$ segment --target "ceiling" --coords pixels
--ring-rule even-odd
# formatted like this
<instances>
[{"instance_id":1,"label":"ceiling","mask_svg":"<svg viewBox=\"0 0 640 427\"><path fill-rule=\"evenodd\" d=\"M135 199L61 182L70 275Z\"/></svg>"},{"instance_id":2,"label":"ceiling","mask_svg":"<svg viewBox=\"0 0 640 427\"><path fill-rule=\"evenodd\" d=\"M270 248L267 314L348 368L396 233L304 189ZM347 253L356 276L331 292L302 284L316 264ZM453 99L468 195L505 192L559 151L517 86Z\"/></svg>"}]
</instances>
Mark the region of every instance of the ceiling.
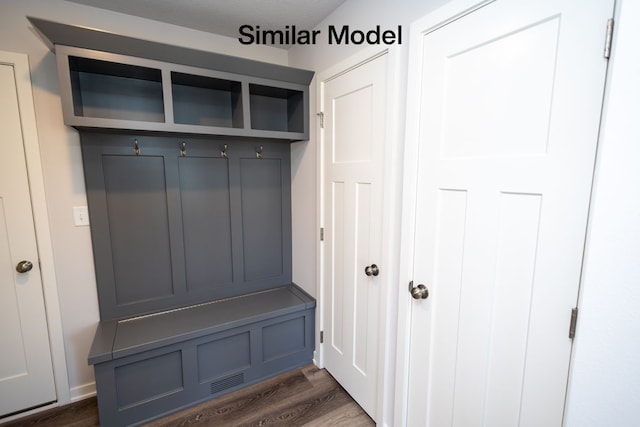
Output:
<instances>
[{"instance_id":1,"label":"ceiling","mask_svg":"<svg viewBox=\"0 0 640 427\"><path fill-rule=\"evenodd\" d=\"M239 34L238 28L242 25L258 25L263 29L283 29L287 25L295 24L298 28L311 30L346 0L108 0L67 0L67 1L145 18L221 35L237 38Z\"/></svg>"}]
</instances>

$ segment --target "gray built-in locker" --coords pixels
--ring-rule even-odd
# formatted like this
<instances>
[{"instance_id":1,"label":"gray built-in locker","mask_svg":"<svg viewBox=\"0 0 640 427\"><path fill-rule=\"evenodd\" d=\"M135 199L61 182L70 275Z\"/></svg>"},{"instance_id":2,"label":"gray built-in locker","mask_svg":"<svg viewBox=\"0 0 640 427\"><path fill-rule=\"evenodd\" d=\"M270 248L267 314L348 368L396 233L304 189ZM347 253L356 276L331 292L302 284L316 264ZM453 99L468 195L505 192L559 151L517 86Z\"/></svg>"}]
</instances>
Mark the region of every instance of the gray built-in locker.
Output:
<instances>
[{"instance_id":1,"label":"gray built-in locker","mask_svg":"<svg viewBox=\"0 0 640 427\"><path fill-rule=\"evenodd\" d=\"M288 144L207 139L203 137L152 136L112 133L81 132L81 138L101 315L102 320L115 320L253 292L291 283L291 231L290 152Z\"/></svg>"},{"instance_id":2,"label":"gray built-in locker","mask_svg":"<svg viewBox=\"0 0 640 427\"><path fill-rule=\"evenodd\" d=\"M100 420L103 426L136 425L312 362L314 347L315 300L292 282L290 142L309 139L308 87L313 72L130 38L106 32L31 18L31 22L56 51L64 122L80 131L101 319L88 358L95 370Z\"/></svg>"}]
</instances>

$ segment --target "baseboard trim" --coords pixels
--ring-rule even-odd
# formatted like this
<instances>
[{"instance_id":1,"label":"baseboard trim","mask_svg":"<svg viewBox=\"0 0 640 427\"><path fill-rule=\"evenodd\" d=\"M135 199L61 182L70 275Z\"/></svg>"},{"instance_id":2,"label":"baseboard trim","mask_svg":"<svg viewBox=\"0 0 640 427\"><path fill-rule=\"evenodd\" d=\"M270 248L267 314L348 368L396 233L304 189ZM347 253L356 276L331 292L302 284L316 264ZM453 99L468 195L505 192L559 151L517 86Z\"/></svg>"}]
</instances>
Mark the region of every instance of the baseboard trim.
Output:
<instances>
[{"instance_id":1,"label":"baseboard trim","mask_svg":"<svg viewBox=\"0 0 640 427\"><path fill-rule=\"evenodd\" d=\"M46 411L46 410L58 408L60 406L58 402L55 402L50 404L38 407L34 409L27 410L10 416L6 416L0 419L0 424L4 424L42 412Z\"/></svg>"},{"instance_id":2,"label":"baseboard trim","mask_svg":"<svg viewBox=\"0 0 640 427\"><path fill-rule=\"evenodd\" d=\"M91 382L86 384L70 388L70 402L73 403L96 395L96 386L95 382Z\"/></svg>"}]
</instances>

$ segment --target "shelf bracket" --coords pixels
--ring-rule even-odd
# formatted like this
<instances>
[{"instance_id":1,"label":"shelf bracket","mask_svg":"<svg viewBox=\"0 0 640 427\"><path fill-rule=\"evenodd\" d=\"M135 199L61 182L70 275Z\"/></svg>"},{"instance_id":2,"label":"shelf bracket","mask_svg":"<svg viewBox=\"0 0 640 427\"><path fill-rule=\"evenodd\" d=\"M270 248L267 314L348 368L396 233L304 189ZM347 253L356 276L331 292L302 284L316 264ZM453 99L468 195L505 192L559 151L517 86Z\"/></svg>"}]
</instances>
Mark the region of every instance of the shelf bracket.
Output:
<instances>
[{"instance_id":1,"label":"shelf bracket","mask_svg":"<svg viewBox=\"0 0 640 427\"><path fill-rule=\"evenodd\" d=\"M133 150L135 155L138 156L139 156L141 151L138 144L138 140L136 139L134 139L134 150Z\"/></svg>"},{"instance_id":2,"label":"shelf bracket","mask_svg":"<svg viewBox=\"0 0 640 427\"><path fill-rule=\"evenodd\" d=\"M256 158L261 159L263 158L263 149L264 149L263 145L258 146L258 147L256 151Z\"/></svg>"}]
</instances>

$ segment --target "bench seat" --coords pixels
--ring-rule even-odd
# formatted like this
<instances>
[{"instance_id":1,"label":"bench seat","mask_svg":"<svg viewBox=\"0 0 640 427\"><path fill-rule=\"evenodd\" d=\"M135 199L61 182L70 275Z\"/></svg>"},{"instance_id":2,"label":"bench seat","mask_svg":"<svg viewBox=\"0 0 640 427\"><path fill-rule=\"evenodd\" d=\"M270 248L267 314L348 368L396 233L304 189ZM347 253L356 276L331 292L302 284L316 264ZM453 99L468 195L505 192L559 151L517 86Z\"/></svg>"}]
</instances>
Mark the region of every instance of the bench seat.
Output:
<instances>
[{"instance_id":1,"label":"bench seat","mask_svg":"<svg viewBox=\"0 0 640 427\"><path fill-rule=\"evenodd\" d=\"M282 287L155 314L117 321L99 322L89 356L89 363L94 365L100 419L101 425L137 425L200 402L229 392L312 362L314 345L315 300L294 283Z\"/></svg>"}]
</instances>

